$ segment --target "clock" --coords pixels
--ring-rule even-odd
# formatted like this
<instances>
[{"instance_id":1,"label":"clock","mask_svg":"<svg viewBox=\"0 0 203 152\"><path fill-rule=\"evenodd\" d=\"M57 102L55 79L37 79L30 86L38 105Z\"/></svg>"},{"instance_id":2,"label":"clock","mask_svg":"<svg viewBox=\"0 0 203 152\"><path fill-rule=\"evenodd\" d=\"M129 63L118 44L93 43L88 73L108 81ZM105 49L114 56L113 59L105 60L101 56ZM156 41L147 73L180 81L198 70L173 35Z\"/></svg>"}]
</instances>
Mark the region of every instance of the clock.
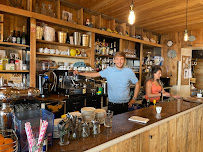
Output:
<instances>
[{"instance_id":1,"label":"clock","mask_svg":"<svg viewBox=\"0 0 203 152\"><path fill-rule=\"evenodd\" d=\"M173 45L173 41L172 40L168 40L170 41L167 41L167 46L170 47Z\"/></svg>"},{"instance_id":2,"label":"clock","mask_svg":"<svg viewBox=\"0 0 203 152\"><path fill-rule=\"evenodd\" d=\"M172 59L176 57L177 54L175 50L169 50L167 54L168 57Z\"/></svg>"}]
</instances>

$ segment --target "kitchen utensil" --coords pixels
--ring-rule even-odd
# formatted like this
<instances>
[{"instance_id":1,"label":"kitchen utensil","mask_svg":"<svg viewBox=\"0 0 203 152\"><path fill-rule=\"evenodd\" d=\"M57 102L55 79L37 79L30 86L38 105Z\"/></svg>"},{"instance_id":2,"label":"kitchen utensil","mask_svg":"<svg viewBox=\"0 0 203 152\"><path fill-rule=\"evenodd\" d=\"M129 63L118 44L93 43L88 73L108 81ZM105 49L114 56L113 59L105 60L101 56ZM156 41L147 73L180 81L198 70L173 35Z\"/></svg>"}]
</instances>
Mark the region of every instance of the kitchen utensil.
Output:
<instances>
[{"instance_id":1,"label":"kitchen utensil","mask_svg":"<svg viewBox=\"0 0 203 152\"><path fill-rule=\"evenodd\" d=\"M82 37L82 46L89 46L90 36L87 34L83 34Z\"/></svg>"},{"instance_id":2,"label":"kitchen utensil","mask_svg":"<svg viewBox=\"0 0 203 152\"><path fill-rule=\"evenodd\" d=\"M74 38L74 45L80 45L81 43L81 33L79 32L74 32L73 36Z\"/></svg>"},{"instance_id":3,"label":"kitchen utensil","mask_svg":"<svg viewBox=\"0 0 203 152\"><path fill-rule=\"evenodd\" d=\"M62 31L58 31L58 42L61 43L66 43L66 41L67 33Z\"/></svg>"},{"instance_id":4,"label":"kitchen utensil","mask_svg":"<svg viewBox=\"0 0 203 152\"><path fill-rule=\"evenodd\" d=\"M45 41L51 41L51 42L55 41L55 29L46 25L44 27L44 37Z\"/></svg>"}]
</instances>

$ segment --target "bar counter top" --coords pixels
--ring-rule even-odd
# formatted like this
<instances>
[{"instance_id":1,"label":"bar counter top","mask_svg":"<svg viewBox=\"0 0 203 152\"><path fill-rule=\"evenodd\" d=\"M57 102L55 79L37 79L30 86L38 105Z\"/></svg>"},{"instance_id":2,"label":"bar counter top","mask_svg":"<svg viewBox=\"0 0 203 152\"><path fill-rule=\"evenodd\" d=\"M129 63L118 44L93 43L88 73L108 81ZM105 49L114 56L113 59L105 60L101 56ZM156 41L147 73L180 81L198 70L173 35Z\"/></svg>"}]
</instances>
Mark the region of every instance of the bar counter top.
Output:
<instances>
[{"instance_id":1,"label":"bar counter top","mask_svg":"<svg viewBox=\"0 0 203 152\"><path fill-rule=\"evenodd\" d=\"M77 140L70 140L70 144L65 146L61 146L58 144L59 140L60 139L54 139L53 142L53 146L49 147L48 150L50 152L62 151L67 152L67 151L71 152L76 151L74 152L87 151L99 151L119 142L132 137L143 132L160 124L176 117L187 112L203 106L203 104L188 102L187 102L180 99L178 100L173 101L169 102L159 103L157 104L162 107L162 109L161 114L157 114L156 111L156 106L151 106L147 108L144 108L121 114L113 116L113 121L112 128L107 128L102 125L101 126L101 133L95 136L91 135L89 137L85 138L81 138ZM149 118L149 123L145 124L129 121L128 118L135 115L140 117Z\"/></svg>"}]
</instances>

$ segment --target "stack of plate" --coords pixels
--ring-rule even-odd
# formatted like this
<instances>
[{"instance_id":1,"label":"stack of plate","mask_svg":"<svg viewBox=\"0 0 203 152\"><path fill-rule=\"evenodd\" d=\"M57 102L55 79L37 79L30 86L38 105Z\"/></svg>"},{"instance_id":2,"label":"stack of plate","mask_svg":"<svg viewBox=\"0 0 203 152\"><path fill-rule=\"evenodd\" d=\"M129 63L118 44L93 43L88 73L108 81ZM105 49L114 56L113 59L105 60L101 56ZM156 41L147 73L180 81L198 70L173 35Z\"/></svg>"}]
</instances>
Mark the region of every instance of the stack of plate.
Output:
<instances>
[{"instance_id":1,"label":"stack of plate","mask_svg":"<svg viewBox=\"0 0 203 152\"><path fill-rule=\"evenodd\" d=\"M81 109L82 117L84 122L92 122L90 121L94 120L95 116L95 108L91 107L85 107Z\"/></svg>"},{"instance_id":2,"label":"stack of plate","mask_svg":"<svg viewBox=\"0 0 203 152\"><path fill-rule=\"evenodd\" d=\"M95 113L96 117L96 120L100 122L100 124L104 124L104 120L106 115L106 111L103 109L96 109L95 111L96 115Z\"/></svg>"}]
</instances>

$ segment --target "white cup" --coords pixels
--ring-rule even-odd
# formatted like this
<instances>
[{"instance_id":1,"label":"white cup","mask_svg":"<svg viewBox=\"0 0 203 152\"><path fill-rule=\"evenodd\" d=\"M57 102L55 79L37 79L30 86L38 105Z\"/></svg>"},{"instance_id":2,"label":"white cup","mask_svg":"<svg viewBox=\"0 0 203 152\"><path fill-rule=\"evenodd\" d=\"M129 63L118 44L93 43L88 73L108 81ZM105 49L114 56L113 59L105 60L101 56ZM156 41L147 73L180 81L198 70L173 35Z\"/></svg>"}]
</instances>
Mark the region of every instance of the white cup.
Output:
<instances>
[{"instance_id":1,"label":"white cup","mask_svg":"<svg viewBox=\"0 0 203 152\"><path fill-rule=\"evenodd\" d=\"M56 49L56 53L57 55L61 53L61 50Z\"/></svg>"},{"instance_id":2,"label":"white cup","mask_svg":"<svg viewBox=\"0 0 203 152\"><path fill-rule=\"evenodd\" d=\"M200 98L202 97L202 94L201 93L197 93L197 97Z\"/></svg>"},{"instance_id":3,"label":"white cup","mask_svg":"<svg viewBox=\"0 0 203 152\"><path fill-rule=\"evenodd\" d=\"M162 107L158 106L156 108L156 112L159 113L161 113Z\"/></svg>"},{"instance_id":4,"label":"white cup","mask_svg":"<svg viewBox=\"0 0 203 152\"><path fill-rule=\"evenodd\" d=\"M50 49L50 54L55 54L55 49Z\"/></svg>"},{"instance_id":5,"label":"white cup","mask_svg":"<svg viewBox=\"0 0 203 152\"><path fill-rule=\"evenodd\" d=\"M44 49L43 48L39 48L39 52L42 53L44 52Z\"/></svg>"},{"instance_id":6,"label":"white cup","mask_svg":"<svg viewBox=\"0 0 203 152\"><path fill-rule=\"evenodd\" d=\"M51 51L47 48L45 48L44 50L44 54L45 53L49 54L50 52Z\"/></svg>"}]
</instances>

